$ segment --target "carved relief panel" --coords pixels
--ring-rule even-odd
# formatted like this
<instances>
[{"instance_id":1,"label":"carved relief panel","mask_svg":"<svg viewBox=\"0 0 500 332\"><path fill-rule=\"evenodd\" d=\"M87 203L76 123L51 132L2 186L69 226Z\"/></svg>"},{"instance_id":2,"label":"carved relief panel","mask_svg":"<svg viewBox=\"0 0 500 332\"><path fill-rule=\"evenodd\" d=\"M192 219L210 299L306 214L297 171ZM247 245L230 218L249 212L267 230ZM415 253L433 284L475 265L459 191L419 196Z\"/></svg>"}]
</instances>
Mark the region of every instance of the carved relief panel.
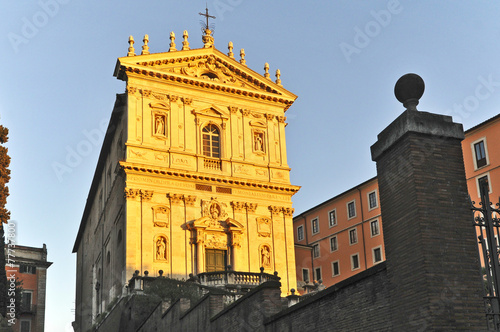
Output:
<instances>
[{"instance_id":1,"label":"carved relief panel","mask_svg":"<svg viewBox=\"0 0 500 332\"><path fill-rule=\"evenodd\" d=\"M209 232L205 233L205 247L211 249L227 249L227 245L228 243L227 238L227 234L218 232Z\"/></svg>"},{"instance_id":2,"label":"carved relief panel","mask_svg":"<svg viewBox=\"0 0 500 332\"><path fill-rule=\"evenodd\" d=\"M219 221L225 219L229 216L226 211L227 205L218 201L214 197L210 201L206 200L202 200L202 216L208 219L208 226L212 227L221 228Z\"/></svg>"},{"instance_id":3,"label":"carved relief panel","mask_svg":"<svg viewBox=\"0 0 500 332\"><path fill-rule=\"evenodd\" d=\"M163 206L156 206L152 208L153 210L153 222L154 226L161 227L169 227L170 208Z\"/></svg>"},{"instance_id":4,"label":"carved relief panel","mask_svg":"<svg viewBox=\"0 0 500 332\"><path fill-rule=\"evenodd\" d=\"M271 221L269 218L263 217L261 218L257 218L257 226L258 236L261 237L270 237L271 235Z\"/></svg>"}]
</instances>

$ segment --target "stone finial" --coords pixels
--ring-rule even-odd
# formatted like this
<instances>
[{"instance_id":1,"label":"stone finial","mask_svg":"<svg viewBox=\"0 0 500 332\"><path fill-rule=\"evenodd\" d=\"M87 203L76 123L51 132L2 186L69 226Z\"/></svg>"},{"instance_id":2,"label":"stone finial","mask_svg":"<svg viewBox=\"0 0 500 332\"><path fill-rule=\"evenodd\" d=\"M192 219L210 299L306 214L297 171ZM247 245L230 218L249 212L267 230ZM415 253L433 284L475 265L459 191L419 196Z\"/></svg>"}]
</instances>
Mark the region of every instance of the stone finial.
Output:
<instances>
[{"instance_id":1,"label":"stone finial","mask_svg":"<svg viewBox=\"0 0 500 332\"><path fill-rule=\"evenodd\" d=\"M283 85L281 83L281 78L280 80L281 74L281 73L279 69L277 69L276 72L275 77L276 75L276 84L281 85L279 86Z\"/></svg>"},{"instance_id":2,"label":"stone finial","mask_svg":"<svg viewBox=\"0 0 500 332\"><path fill-rule=\"evenodd\" d=\"M128 40L129 46L127 56L135 56L135 50L133 46L134 44L134 40L132 35L130 35Z\"/></svg>"},{"instance_id":3,"label":"stone finial","mask_svg":"<svg viewBox=\"0 0 500 332\"><path fill-rule=\"evenodd\" d=\"M199 13L199 15L203 16L206 18L206 22L203 26L203 30L205 34L202 36L202 40L204 44L204 48L209 48L213 47L214 43L214 39L212 35L211 37L212 32L210 29L209 18L215 19L217 17L210 15L209 16L208 7L206 7L205 13Z\"/></svg>"},{"instance_id":4,"label":"stone finial","mask_svg":"<svg viewBox=\"0 0 500 332\"><path fill-rule=\"evenodd\" d=\"M184 30L183 35L183 40L184 38L183 43L182 41L183 46L182 50L190 50L188 39L189 36L187 30Z\"/></svg>"},{"instance_id":5,"label":"stone finial","mask_svg":"<svg viewBox=\"0 0 500 332\"><path fill-rule=\"evenodd\" d=\"M403 75L396 83L394 90L395 95L398 101L400 101L407 110L412 111L417 111L416 107L419 103L419 99L421 98L423 94L425 89L425 85L423 79L419 75L410 73L409 74Z\"/></svg>"},{"instance_id":6,"label":"stone finial","mask_svg":"<svg viewBox=\"0 0 500 332\"><path fill-rule=\"evenodd\" d=\"M204 48L209 48L213 47L214 43L214 39L212 35L211 37L212 31L209 29L207 28L203 31L205 31L205 33L202 37L202 40L204 44Z\"/></svg>"},{"instance_id":7,"label":"stone finial","mask_svg":"<svg viewBox=\"0 0 500 332\"><path fill-rule=\"evenodd\" d=\"M150 54L149 49L148 43L149 41L149 36L146 34L143 39L143 43L141 55L145 55Z\"/></svg>"},{"instance_id":8,"label":"stone finial","mask_svg":"<svg viewBox=\"0 0 500 332\"><path fill-rule=\"evenodd\" d=\"M246 65L245 54L245 50L242 48L240 51L240 59L241 57L240 62L241 64Z\"/></svg>"},{"instance_id":9,"label":"stone finial","mask_svg":"<svg viewBox=\"0 0 500 332\"><path fill-rule=\"evenodd\" d=\"M171 42L170 45L169 52L173 51L177 51L175 41L175 33L173 32L170 33L170 38Z\"/></svg>"},{"instance_id":10,"label":"stone finial","mask_svg":"<svg viewBox=\"0 0 500 332\"><path fill-rule=\"evenodd\" d=\"M264 68L265 72L264 77L268 79L270 79L269 69L269 65L266 61Z\"/></svg>"},{"instance_id":11,"label":"stone finial","mask_svg":"<svg viewBox=\"0 0 500 332\"><path fill-rule=\"evenodd\" d=\"M233 59L234 59L233 47L233 43L230 41L228 44L228 51L229 49L228 56Z\"/></svg>"}]
</instances>

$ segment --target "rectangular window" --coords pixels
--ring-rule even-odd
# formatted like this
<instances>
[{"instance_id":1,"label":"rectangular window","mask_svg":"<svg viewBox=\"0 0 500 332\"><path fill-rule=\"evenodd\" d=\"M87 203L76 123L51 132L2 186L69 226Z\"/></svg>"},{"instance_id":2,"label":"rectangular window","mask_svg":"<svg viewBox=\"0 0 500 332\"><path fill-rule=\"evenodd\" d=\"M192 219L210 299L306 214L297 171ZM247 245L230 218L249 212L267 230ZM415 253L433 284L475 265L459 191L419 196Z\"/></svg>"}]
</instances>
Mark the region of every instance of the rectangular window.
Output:
<instances>
[{"instance_id":1,"label":"rectangular window","mask_svg":"<svg viewBox=\"0 0 500 332\"><path fill-rule=\"evenodd\" d=\"M302 225L297 228L297 239L298 241L302 241L304 238L304 230L303 225Z\"/></svg>"},{"instance_id":2,"label":"rectangular window","mask_svg":"<svg viewBox=\"0 0 500 332\"><path fill-rule=\"evenodd\" d=\"M491 191L491 187L490 189L489 182L487 174L486 176L481 177L477 179L478 187L479 196L481 196L481 189L484 185L485 188L487 188L489 194Z\"/></svg>"},{"instance_id":3,"label":"rectangular window","mask_svg":"<svg viewBox=\"0 0 500 332\"><path fill-rule=\"evenodd\" d=\"M368 193L369 206L369 210L371 210L377 207L378 207L378 205L376 191L375 191Z\"/></svg>"},{"instance_id":4,"label":"rectangular window","mask_svg":"<svg viewBox=\"0 0 500 332\"><path fill-rule=\"evenodd\" d=\"M331 210L333 211L329 211L328 216L329 214L329 227L332 227L337 225L336 214L336 210Z\"/></svg>"},{"instance_id":5,"label":"rectangular window","mask_svg":"<svg viewBox=\"0 0 500 332\"><path fill-rule=\"evenodd\" d=\"M337 251L338 249L338 241L337 236L334 236L330 238L330 248L331 252Z\"/></svg>"},{"instance_id":6,"label":"rectangular window","mask_svg":"<svg viewBox=\"0 0 500 332\"><path fill-rule=\"evenodd\" d=\"M321 267L319 267L315 269L315 280L318 281L322 279L321 271Z\"/></svg>"},{"instance_id":7,"label":"rectangular window","mask_svg":"<svg viewBox=\"0 0 500 332\"><path fill-rule=\"evenodd\" d=\"M28 291L23 291L21 296L21 305L22 311L26 312L30 312L31 311L32 299L32 292Z\"/></svg>"},{"instance_id":8,"label":"rectangular window","mask_svg":"<svg viewBox=\"0 0 500 332\"><path fill-rule=\"evenodd\" d=\"M380 234L379 221L377 220L375 220L370 223L371 235L372 237Z\"/></svg>"},{"instance_id":9,"label":"rectangular window","mask_svg":"<svg viewBox=\"0 0 500 332\"><path fill-rule=\"evenodd\" d=\"M474 144L474 149L476 164L477 168L479 168L486 165L487 164L486 151L484 141L480 141L480 142Z\"/></svg>"},{"instance_id":10,"label":"rectangular window","mask_svg":"<svg viewBox=\"0 0 500 332\"><path fill-rule=\"evenodd\" d=\"M319 233L319 220L318 218L314 218L316 219L311 220L312 230L312 234L316 234Z\"/></svg>"},{"instance_id":11,"label":"rectangular window","mask_svg":"<svg viewBox=\"0 0 500 332\"><path fill-rule=\"evenodd\" d=\"M372 249L373 261L374 264L378 263L382 261L382 252L381 247L377 247Z\"/></svg>"},{"instance_id":12,"label":"rectangular window","mask_svg":"<svg viewBox=\"0 0 500 332\"><path fill-rule=\"evenodd\" d=\"M332 263L332 276L335 277L339 275L340 275L339 261L335 261L333 262Z\"/></svg>"},{"instance_id":13,"label":"rectangular window","mask_svg":"<svg viewBox=\"0 0 500 332\"><path fill-rule=\"evenodd\" d=\"M349 230L349 237L350 245L356 244L358 241L357 233L357 229L356 228Z\"/></svg>"},{"instance_id":14,"label":"rectangular window","mask_svg":"<svg viewBox=\"0 0 500 332\"><path fill-rule=\"evenodd\" d=\"M351 255L351 269L354 270L359 269L359 254L353 254L355 255Z\"/></svg>"},{"instance_id":15,"label":"rectangular window","mask_svg":"<svg viewBox=\"0 0 500 332\"><path fill-rule=\"evenodd\" d=\"M320 249L319 244L315 244L314 246L313 244L313 257L316 258L320 257Z\"/></svg>"},{"instance_id":16,"label":"rectangular window","mask_svg":"<svg viewBox=\"0 0 500 332\"><path fill-rule=\"evenodd\" d=\"M347 204L348 215L348 219L351 219L355 217L356 216L355 201L352 201Z\"/></svg>"},{"instance_id":17,"label":"rectangular window","mask_svg":"<svg viewBox=\"0 0 500 332\"><path fill-rule=\"evenodd\" d=\"M36 274L36 267L31 265L29 265L21 264L19 268L20 273L31 274Z\"/></svg>"},{"instance_id":18,"label":"rectangular window","mask_svg":"<svg viewBox=\"0 0 500 332\"><path fill-rule=\"evenodd\" d=\"M309 283L310 279L309 278L309 269L304 269L303 267L302 272L302 276L303 280L305 283Z\"/></svg>"}]
</instances>

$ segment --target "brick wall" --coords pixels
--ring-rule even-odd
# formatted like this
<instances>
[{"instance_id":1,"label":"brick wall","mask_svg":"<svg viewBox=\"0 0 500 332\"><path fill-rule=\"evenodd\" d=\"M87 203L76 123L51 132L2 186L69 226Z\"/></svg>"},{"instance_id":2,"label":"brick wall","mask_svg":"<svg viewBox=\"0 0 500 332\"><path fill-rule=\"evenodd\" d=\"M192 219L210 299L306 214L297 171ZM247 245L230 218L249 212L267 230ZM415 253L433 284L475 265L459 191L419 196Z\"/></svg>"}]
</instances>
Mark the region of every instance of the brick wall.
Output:
<instances>
[{"instance_id":1,"label":"brick wall","mask_svg":"<svg viewBox=\"0 0 500 332\"><path fill-rule=\"evenodd\" d=\"M33 331L38 332L44 332L45 314L46 308L45 304L46 300L46 288L47 268L37 268L37 283L36 306L36 310L35 321Z\"/></svg>"},{"instance_id":2,"label":"brick wall","mask_svg":"<svg viewBox=\"0 0 500 332\"><path fill-rule=\"evenodd\" d=\"M160 301L156 298L145 295L133 295L129 297L124 297L120 299L102 321L96 327L96 332L108 332L112 331L129 332L135 332L159 305Z\"/></svg>"},{"instance_id":3,"label":"brick wall","mask_svg":"<svg viewBox=\"0 0 500 332\"><path fill-rule=\"evenodd\" d=\"M364 271L329 288L272 317L265 322L265 331L296 331L300 332L309 331L384 331L391 330L391 323L389 317L389 285L385 263L380 263L374 267Z\"/></svg>"},{"instance_id":4,"label":"brick wall","mask_svg":"<svg viewBox=\"0 0 500 332\"><path fill-rule=\"evenodd\" d=\"M211 331L225 331L229 332L250 331L257 331L262 330L263 326L264 320L272 315L277 313L282 310L280 283L275 281L270 281L262 284L240 299L232 304L227 308L211 319Z\"/></svg>"}]
</instances>

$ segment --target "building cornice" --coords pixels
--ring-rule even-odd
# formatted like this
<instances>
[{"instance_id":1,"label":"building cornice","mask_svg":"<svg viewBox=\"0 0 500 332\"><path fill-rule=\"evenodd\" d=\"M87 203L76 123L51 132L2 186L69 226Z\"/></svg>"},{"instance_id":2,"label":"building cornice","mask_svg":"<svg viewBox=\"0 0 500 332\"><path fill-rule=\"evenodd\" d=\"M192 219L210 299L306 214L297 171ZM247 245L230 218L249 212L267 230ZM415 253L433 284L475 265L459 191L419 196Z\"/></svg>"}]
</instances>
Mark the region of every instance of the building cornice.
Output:
<instances>
[{"instance_id":1,"label":"building cornice","mask_svg":"<svg viewBox=\"0 0 500 332\"><path fill-rule=\"evenodd\" d=\"M248 97L263 101L279 103L285 105L285 112L293 103L297 96L275 83L256 72L232 59L216 49L211 48L209 49L195 49L186 51L161 53L119 58L117 62L114 75L119 79L127 81L129 77L139 77L162 82L168 81L170 84L181 85L189 85L190 89L195 88L207 89L217 93L230 94L240 97ZM187 64L199 60L206 60L212 59L230 72L244 81L251 87L257 88L257 90L220 82L208 81L198 77L172 72L163 71L160 66L173 64L178 65Z\"/></svg>"},{"instance_id":2,"label":"building cornice","mask_svg":"<svg viewBox=\"0 0 500 332\"><path fill-rule=\"evenodd\" d=\"M126 174L145 174L166 176L174 178L196 180L201 182L220 183L240 187L249 188L267 189L273 191L278 191L294 195L300 188L300 186L281 184L272 184L265 182L252 181L244 179L236 179L198 173L188 171L165 169L143 165L138 165L121 161L120 165Z\"/></svg>"},{"instance_id":3,"label":"building cornice","mask_svg":"<svg viewBox=\"0 0 500 332\"><path fill-rule=\"evenodd\" d=\"M334 201L353 191L357 190L370 184L371 182L378 181L378 180L377 176L375 176L355 186L327 200L322 202L307 210L294 217L293 220L295 222L299 220L299 218L304 218L315 210L318 209L323 208L325 205L330 204Z\"/></svg>"},{"instance_id":4,"label":"building cornice","mask_svg":"<svg viewBox=\"0 0 500 332\"><path fill-rule=\"evenodd\" d=\"M497 121L500 121L500 114L497 114L497 115L491 118L476 125L465 131L465 135L466 137L471 135L480 130L483 130L484 128L485 127L491 125Z\"/></svg>"}]
</instances>

